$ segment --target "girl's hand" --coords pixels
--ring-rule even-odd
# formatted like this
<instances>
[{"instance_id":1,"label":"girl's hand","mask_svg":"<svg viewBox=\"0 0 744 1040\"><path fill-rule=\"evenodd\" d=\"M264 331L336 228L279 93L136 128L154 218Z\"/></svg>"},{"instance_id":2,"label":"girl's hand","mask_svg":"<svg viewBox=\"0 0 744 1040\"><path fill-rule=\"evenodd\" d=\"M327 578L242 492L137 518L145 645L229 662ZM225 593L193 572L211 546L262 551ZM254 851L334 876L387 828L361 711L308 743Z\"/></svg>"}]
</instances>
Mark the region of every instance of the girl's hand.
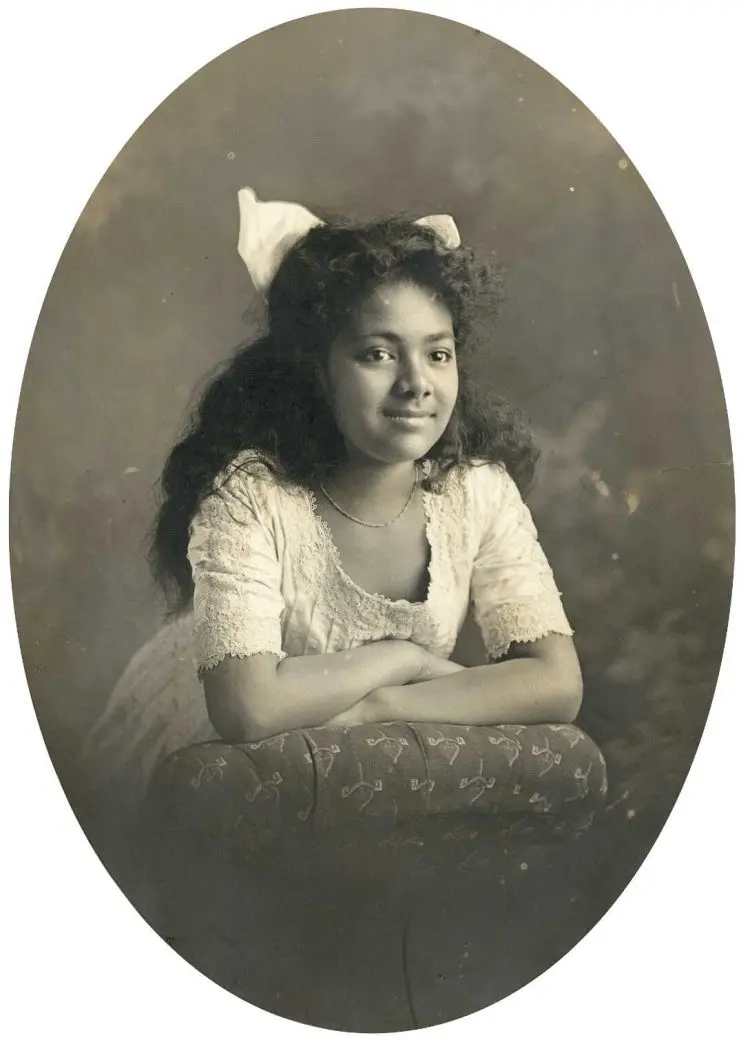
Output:
<instances>
[{"instance_id":1,"label":"girl's hand","mask_svg":"<svg viewBox=\"0 0 744 1040\"><path fill-rule=\"evenodd\" d=\"M363 724L369 720L368 716L369 712L364 709L370 707L366 704L367 696L354 705L330 719L324 726L329 727L345 728Z\"/></svg>"},{"instance_id":2,"label":"girl's hand","mask_svg":"<svg viewBox=\"0 0 744 1040\"><path fill-rule=\"evenodd\" d=\"M324 724L326 726L343 728L388 720L385 692L387 688L381 687L371 691L354 705L333 717ZM463 666L448 659L442 658L411 642L410 646L416 650L418 669L404 685L396 688L399 692L405 690L405 686L450 676L463 670Z\"/></svg>"},{"instance_id":3,"label":"girl's hand","mask_svg":"<svg viewBox=\"0 0 744 1040\"><path fill-rule=\"evenodd\" d=\"M464 666L458 664L448 659L436 656L424 648L420 648L421 660L419 671L409 682L414 683L419 683L450 676L463 670Z\"/></svg>"},{"instance_id":4,"label":"girl's hand","mask_svg":"<svg viewBox=\"0 0 744 1040\"><path fill-rule=\"evenodd\" d=\"M396 717L390 706L390 694L394 691L405 694L406 686L398 687L379 687L371 691L363 698L354 705L330 719L324 726L345 728L367 724L374 724L389 721L394 721Z\"/></svg>"}]
</instances>

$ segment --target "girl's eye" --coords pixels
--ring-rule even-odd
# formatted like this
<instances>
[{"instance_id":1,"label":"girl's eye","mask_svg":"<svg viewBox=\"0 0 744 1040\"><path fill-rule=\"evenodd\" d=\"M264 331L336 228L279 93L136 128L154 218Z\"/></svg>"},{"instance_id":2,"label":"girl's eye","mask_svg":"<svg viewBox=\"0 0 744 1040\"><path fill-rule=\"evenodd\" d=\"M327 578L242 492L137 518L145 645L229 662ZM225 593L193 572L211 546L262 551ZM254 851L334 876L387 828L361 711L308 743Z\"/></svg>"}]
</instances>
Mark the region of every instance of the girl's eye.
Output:
<instances>
[{"instance_id":1,"label":"girl's eye","mask_svg":"<svg viewBox=\"0 0 744 1040\"><path fill-rule=\"evenodd\" d=\"M392 357L391 353L387 350L381 347L375 347L365 352L362 356L362 360L374 363L384 362Z\"/></svg>"},{"instance_id":2,"label":"girl's eye","mask_svg":"<svg viewBox=\"0 0 744 1040\"><path fill-rule=\"evenodd\" d=\"M372 347L364 352L359 358L365 363L378 364L395 360L394 354L388 349L383 347ZM438 365L446 364L454 360L454 351L449 348L440 348L431 352L429 356L432 362Z\"/></svg>"}]
</instances>

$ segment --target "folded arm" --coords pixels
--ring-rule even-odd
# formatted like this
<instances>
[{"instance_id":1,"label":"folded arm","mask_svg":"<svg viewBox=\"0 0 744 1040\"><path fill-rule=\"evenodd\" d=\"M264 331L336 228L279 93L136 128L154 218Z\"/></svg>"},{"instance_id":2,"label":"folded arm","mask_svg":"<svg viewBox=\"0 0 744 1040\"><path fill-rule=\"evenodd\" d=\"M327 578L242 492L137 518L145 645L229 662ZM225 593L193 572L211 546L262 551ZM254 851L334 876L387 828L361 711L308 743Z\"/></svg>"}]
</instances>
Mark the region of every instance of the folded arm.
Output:
<instances>
[{"instance_id":1,"label":"folded arm","mask_svg":"<svg viewBox=\"0 0 744 1040\"><path fill-rule=\"evenodd\" d=\"M232 742L261 739L291 729L325 724L333 717L355 706L373 690L397 687L447 676L460 670L458 665L438 658L410 641L385 640L336 653L279 659L274 654L262 653L243 658L229 656L203 674L202 678L210 721L222 738Z\"/></svg>"},{"instance_id":2,"label":"folded arm","mask_svg":"<svg viewBox=\"0 0 744 1040\"><path fill-rule=\"evenodd\" d=\"M347 710L330 720L332 725L352 725L390 721L426 722L474 725L572 723L577 715L582 701L582 676L572 639L563 635L551 635L528 644L517 645L510 660L461 670L450 675L411 685L390 684L381 686Z\"/></svg>"}]
</instances>

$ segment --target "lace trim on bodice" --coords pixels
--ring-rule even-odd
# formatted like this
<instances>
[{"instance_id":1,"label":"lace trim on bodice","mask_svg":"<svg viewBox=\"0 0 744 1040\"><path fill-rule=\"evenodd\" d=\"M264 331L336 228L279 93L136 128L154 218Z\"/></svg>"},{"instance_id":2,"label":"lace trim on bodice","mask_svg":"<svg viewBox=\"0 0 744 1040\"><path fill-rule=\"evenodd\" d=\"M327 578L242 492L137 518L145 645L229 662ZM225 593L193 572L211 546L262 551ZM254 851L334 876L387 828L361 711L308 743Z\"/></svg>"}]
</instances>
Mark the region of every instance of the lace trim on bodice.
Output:
<instances>
[{"instance_id":1,"label":"lace trim on bodice","mask_svg":"<svg viewBox=\"0 0 744 1040\"><path fill-rule=\"evenodd\" d=\"M318 590L321 597L343 624L352 626L360 640L379 638L382 631L390 638L410 638L412 632L425 630L434 646L441 644L445 636L436 620L441 616L441 605L453 588L447 545L452 539L444 532L443 513L438 493L420 489L425 517L425 535L429 546L428 585L426 599L415 602L403 599L394 600L382 594L366 590L353 580L344 569L332 532L320 514L316 497L312 491L302 488L301 494L307 509L309 523L306 528L309 535L298 552L298 567L300 579ZM448 510L454 515L460 511Z\"/></svg>"}]
</instances>

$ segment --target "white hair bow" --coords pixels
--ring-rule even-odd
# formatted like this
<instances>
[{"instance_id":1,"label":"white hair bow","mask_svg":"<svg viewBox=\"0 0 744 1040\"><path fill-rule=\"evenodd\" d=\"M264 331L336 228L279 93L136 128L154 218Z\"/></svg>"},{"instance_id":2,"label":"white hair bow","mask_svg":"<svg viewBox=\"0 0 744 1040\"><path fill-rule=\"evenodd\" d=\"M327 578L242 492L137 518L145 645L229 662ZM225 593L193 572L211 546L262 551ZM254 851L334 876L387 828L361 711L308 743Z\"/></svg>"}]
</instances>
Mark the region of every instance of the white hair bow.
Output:
<instances>
[{"instance_id":1,"label":"white hair bow","mask_svg":"<svg viewBox=\"0 0 744 1040\"><path fill-rule=\"evenodd\" d=\"M262 292L268 288L287 252L315 226L321 225L323 221L299 204L277 201L261 202L251 188L242 188L238 194L240 220L238 244L238 253L245 263L255 288ZM460 243L460 236L454 220L450 215L439 214L420 218L414 223L433 229L446 248L456 248Z\"/></svg>"}]
</instances>

